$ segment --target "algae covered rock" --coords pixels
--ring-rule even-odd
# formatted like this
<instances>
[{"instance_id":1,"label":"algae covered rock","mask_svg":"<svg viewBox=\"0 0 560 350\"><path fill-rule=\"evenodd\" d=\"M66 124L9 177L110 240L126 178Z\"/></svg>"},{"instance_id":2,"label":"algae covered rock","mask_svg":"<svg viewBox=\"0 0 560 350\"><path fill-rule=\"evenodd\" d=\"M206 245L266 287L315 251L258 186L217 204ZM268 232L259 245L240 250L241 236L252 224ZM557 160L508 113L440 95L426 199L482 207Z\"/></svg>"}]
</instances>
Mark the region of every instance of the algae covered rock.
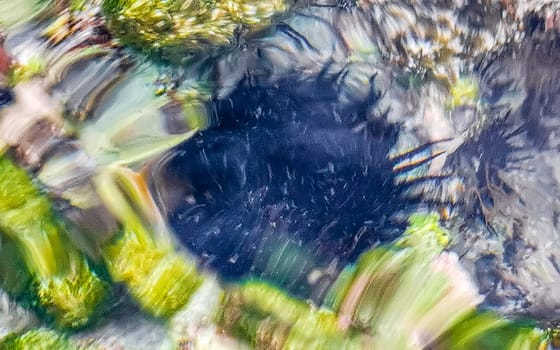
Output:
<instances>
[{"instance_id":1,"label":"algae covered rock","mask_svg":"<svg viewBox=\"0 0 560 350\"><path fill-rule=\"evenodd\" d=\"M219 0L206 1L202 0L173 0L169 1L157 0L104 0L102 6L112 32L124 42L140 48L148 52L166 49L180 53L200 50L207 46L217 46L231 44L235 39L235 35L243 26L265 24L269 21L272 16L286 9L285 0L268 0L264 1L246 0L229 1Z\"/></svg>"}]
</instances>

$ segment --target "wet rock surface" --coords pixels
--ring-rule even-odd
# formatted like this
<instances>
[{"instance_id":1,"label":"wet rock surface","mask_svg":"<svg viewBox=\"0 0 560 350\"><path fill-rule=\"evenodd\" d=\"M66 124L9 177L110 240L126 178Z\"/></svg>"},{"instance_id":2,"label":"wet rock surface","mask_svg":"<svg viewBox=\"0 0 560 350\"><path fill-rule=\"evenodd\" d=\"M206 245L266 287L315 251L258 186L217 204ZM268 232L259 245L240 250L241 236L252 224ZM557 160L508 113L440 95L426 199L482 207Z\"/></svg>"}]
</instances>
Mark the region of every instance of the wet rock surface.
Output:
<instances>
[{"instance_id":1,"label":"wet rock surface","mask_svg":"<svg viewBox=\"0 0 560 350\"><path fill-rule=\"evenodd\" d=\"M466 188L466 195L455 239L455 248L480 284L481 291L486 294L485 304L506 314L535 317L545 322L559 320L557 292L560 280L558 265L558 210L559 206L558 147L558 58L560 54L557 38L549 35L539 38L533 38L519 45L513 45L494 57L487 58L480 73L492 94L488 99L499 111L492 124L477 137L463 144L447 161L453 172L463 177Z\"/></svg>"},{"instance_id":2,"label":"wet rock surface","mask_svg":"<svg viewBox=\"0 0 560 350\"><path fill-rule=\"evenodd\" d=\"M366 247L386 241L398 232L394 215L412 210L447 207L454 196L463 198L453 208L457 216L449 224L455 234L452 244L486 296L485 306L507 315L536 317L544 322L559 320L558 302L553 295L559 284L557 234L558 179L557 156L557 42L550 28L541 28L544 20L535 14L521 44L513 43L471 60L463 74L474 76L480 87L479 104L449 110L444 90L437 83L425 81L416 86L402 83L415 76L393 65L378 63L375 70L368 73L370 96L364 103L353 103L341 109L341 95L350 93L354 102L362 100L339 80L331 81L328 74L298 75L280 71L269 80L248 68L238 75L220 71L224 78L240 77L223 85L237 87L232 94L222 94L216 110L220 124L183 146L170 162L170 173L187 178L187 200L172 213L171 220L184 243L203 257L209 265L232 277L254 274L280 280L293 288L319 266L323 272L328 270L328 263L335 272ZM413 195L416 184L399 185L400 174L395 172L387 154L398 155L427 143L448 139L450 143L433 146L446 152L412 178L443 175ZM279 244L301 270L297 272L286 272L288 276L267 275L267 260ZM463 186L451 188L445 181L450 178L458 179ZM321 52L307 40L310 52ZM286 35L286 28L280 28L281 35ZM308 255L306 262L297 255ZM293 70L300 73L302 64ZM298 61L311 56L300 55Z\"/></svg>"},{"instance_id":3,"label":"wet rock surface","mask_svg":"<svg viewBox=\"0 0 560 350\"><path fill-rule=\"evenodd\" d=\"M395 238L403 231L403 218L413 211L438 210L450 219L447 224L453 234L452 246L486 298L483 306L512 317L533 317L545 324L556 324L560 318L560 247L558 241L560 206L558 135L560 105L558 21L554 5L505 4L507 11L525 26L518 39L509 37L516 31L499 20L502 2L417 4L351 1L342 3L324 2L292 11L275 24L241 40L239 44L195 66L196 78L209 79L214 90L210 103L216 124L161 158L152 170L153 186L180 241L200 258L203 266L216 270L226 281L255 276L275 282L301 297L320 300L341 269L365 250ZM105 324L75 337L79 342L124 348L141 339L142 346L153 347L167 340L162 323L139 315L133 307L110 314ZM471 100L456 106L450 91L465 75L477 84ZM71 96L79 102L99 84L95 83ZM60 94L73 89L73 81L58 86ZM87 66L94 72L104 63L95 61ZM447 42L448 36L458 35L460 43ZM78 103L66 108L74 112L84 107ZM0 71L7 59L0 56Z\"/></svg>"}]
</instances>

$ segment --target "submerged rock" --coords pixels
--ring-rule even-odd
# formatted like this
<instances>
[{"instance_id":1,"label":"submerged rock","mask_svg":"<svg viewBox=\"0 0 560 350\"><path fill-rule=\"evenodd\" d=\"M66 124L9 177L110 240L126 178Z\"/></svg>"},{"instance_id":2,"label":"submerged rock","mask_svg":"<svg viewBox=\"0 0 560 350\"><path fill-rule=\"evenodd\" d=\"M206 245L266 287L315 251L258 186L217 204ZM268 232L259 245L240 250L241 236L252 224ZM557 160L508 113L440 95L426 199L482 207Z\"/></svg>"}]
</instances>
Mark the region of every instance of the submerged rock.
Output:
<instances>
[{"instance_id":1,"label":"submerged rock","mask_svg":"<svg viewBox=\"0 0 560 350\"><path fill-rule=\"evenodd\" d=\"M557 115L557 50L555 40L533 38L483 58L481 64L473 68L479 57L523 36L514 24L503 20L501 11L509 9L502 2L396 3L377 1L323 1L295 10L263 30L246 36L234 34L239 23L230 21L214 45L227 46L216 55L183 69L169 95L177 98L194 78L196 86L209 85L217 123L165 157L153 169L154 187L183 243L228 279L252 274L273 280L300 295L320 299L340 269L366 249L395 238L403 230L399 219L412 211L437 208L451 218L454 248L486 294L485 305L508 315L535 316L542 320L559 321L560 298L555 297L560 275L556 239L558 222ZM130 67L101 26L92 26L88 38L108 45L105 50L81 58L86 69L62 70L53 77L54 95L66 97L65 109L71 114L100 117L97 95L104 91L102 69L107 65L106 75L120 81ZM124 80L114 98L102 101L101 114L126 110L108 108L124 102L128 80ZM537 12L535 22L527 21L529 35L544 22L545 29L554 29L555 15L541 21ZM182 111L193 112L175 100L164 112ZM75 90L70 77L79 80L84 76L92 78ZM86 38L71 32L71 43L83 45ZM138 93L126 103L149 99ZM194 35L191 47L208 39ZM94 144L101 133L91 132L89 138ZM142 93L148 96L152 85L142 85ZM110 129L113 119L108 118L103 125ZM148 44L157 46L159 39L151 39ZM278 8L262 17L267 20ZM155 33L166 38L167 31Z\"/></svg>"},{"instance_id":2,"label":"submerged rock","mask_svg":"<svg viewBox=\"0 0 560 350\"><path fill-rule=\"evenodd\" d=\"M390 5L369 6L312 6L296 12L258 37L248 40L241 48L233 48L208 62L210 69L201 75L210 80L215 90L214 102L217 124L187 142L158 164L162 171L154 176L154 186L169 209L171 222L185 245L226 276L237 277L251 273L264 274L296 289L307 289L307 283L321 283L323 274L333 274L365 249L395 237L402 229L395 215L447 203L456 183L449 183L439 201L421 201L418 195L410 194L410 185L427 180L423 175L435 155L431 150L440 140L459 135L453 119L448 119L447 88L436 79L393 63L384 53L392 47L385 42L395 38L377 19L383 13L397 18L400 12L390 12ZM460 121L460 127L471 130L468 121ZM433 118L427 126L422 125L427 115ZM285 276L270 272L276 269L284 270ZM433 131L446 126L448 133ZM427 22L426 28L436 27L437 23ZM283 267L275 266L273 261L284 262ZM442 177L431 189L441 185Z\"/></svg>"},{"instance_id":3,"label":"submerged rock","mask_svg":"<svg viewBox=\"0 0 560 350\"><path fill-rule=\"evenodd\" d=\"M558 130L560 124L558 113L560 104L558 78L560 51L558 39L550 34L540 38L534 37L518 45L512 45L498 54L484 59L477 70L482 83L482 97L488 106L488 124L477 136L467 140L447 157L444 170L461 177L465 186L465 197L459 208L459 214L452 224L456 232L453 242L462 262L478 281L481 292L486 295L485 305L507 315L534 317L544 322L559 322L560 299L557 292L560 285L560 250L558 213L560 209Z\"/></svg>"},{"instance_id":4,"label":"submerged rock","mask_svg":"<svg viewBox=\"0 0 560 350\"><path fill-rule=\"evenodd\" d=\"M467 58L462 51L457 79L450 79L451 86L418 74L419 70L393 63L383 54L386 49L375 23L367 21L369 13L360 7L342 9L334 7L310 8L296 13L238 51L225 52L211 71L217 88L216 105L217 125L194 138L159 163L166 175L157 181L169 183L176 200L169 208L171 222L185 245L205 259L206 263L232 278L252 274L272 279L303 295L319 293L342 266L368 247L395 237L398 233L398 216L417 209L438 208L451 219L449 225L454 233L453 246L487 297L484 305L507 315L532 316L544 321L559 321L558 302L552 295L558 286L557 239L557 157L556 124L556 39L533 28L518 33L523 42L485 49ZM345 40L358 30L360 42ZM380 13L390 13L389 8L378 4Z\"/></svg>"}]
</instances>

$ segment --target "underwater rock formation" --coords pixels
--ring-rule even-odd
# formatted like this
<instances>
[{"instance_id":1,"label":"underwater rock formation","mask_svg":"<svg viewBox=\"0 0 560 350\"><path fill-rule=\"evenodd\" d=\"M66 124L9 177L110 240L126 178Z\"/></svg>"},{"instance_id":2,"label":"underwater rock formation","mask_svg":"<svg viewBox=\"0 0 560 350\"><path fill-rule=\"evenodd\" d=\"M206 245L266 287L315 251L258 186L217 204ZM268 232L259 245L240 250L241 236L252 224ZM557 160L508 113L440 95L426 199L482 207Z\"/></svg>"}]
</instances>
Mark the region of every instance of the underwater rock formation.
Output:
<instances>
[{"instance_id":1,"label":"underwater rock formation","mask_svg":"<svg viewBox=\"0 0 560 350\"><path fill-rule=\"evenodd\" d=\"M204 77L212 77L217 88L216 126L198 135L162 161L170 186L184 194L179 205L170 209L170 219L185 245L227 276L232 277L252 273L270 278L305 295L325 287L301 288L301 281L320 285L366 247L392 238L398 231L398 221L392 218L419 208L438 208L450 216L454 246L487 295L486 305L508 315L537 316L543 320L558 320L552 311L557 302L546 296L556 289L558 269L555 256L556 218L554 123L554 91L554 39L538 39L543 18L537 13L521 18L525 29L517 35L529 37L521 44L498 45L514 40L505 24L491 21L493 15L481 19L479 34L504 33L503 41L489 43L486 48L473 52L457 51L458 60L441 61L436 49L434 62L448 62L448 80L425 69L447 70L433 66L411 66L387 57L398 51L394 38L379 30L379 21L367 21L374 14L389 14L391 6L382 3L358 7L312 7L298 11L240 49L225 53ZM419 17L438 10L430 6L409 12ZM464 5L465 13L483 13L472 6ZM428 21L425 28L440 27ZM290 261L275 267L274 262ZM542 71L528 70L538 65Z\"/></svg>"},{"instance_id":2,"label":"underwater rock formation","mask_svg":"<svg viewBox=\"0 0 560 350\"><path fill-rule=\"evenodd\" d=\"M486 305L507 314L535 317L543 321L558 321L560 301L556 292L560 286L560 255L558 214L560 209L559 192L558 112L560 104L558 79L560 48L558 37L536 33L532 38L518 45L512 45L498 54L485 58L479 67L482 95L486 104L491 105L488 116L491 122L478 136L463 143L446 161L447 170L462 177L466 189L460 216L453 224L457 232L454 243L462 261L477 279L482 292L486 295Z\"/></svg>"},{"instance_id":3,"label":"underwater rock formation","mask_svg":"<svg viewBox=\"0 0 560 350\"><path fill-rule=\"evenodd\" d=\"M93 160L83 156L80 165L89 166L84 177L68 171L69 180L85 180L100 167L117 160L129 164L155 150L145 145L139 131L154 131L164 137L194 129L210 127L160 160L150 170L154 189L184 245L229 280L252 275L272 280L299 295L320 301L341 269L366 250L402 234L402 222L412 211L439 209L452 227L454 247L487 297L485 306L509 315L535 315L541 320L559 320L553 310L559 301L547 296L557 288L558 272L555 243L557 221L556 126L556 43L548 37L540 38L535 27L554 32L555 17L530 17L525 32L517 30L520 22L503 20L502 11L510 8L503 2L448 2L318 1L273 18L272 25L256 31L236 33L238 22L232 21L215 43L199 35L178 40L212 56L188 60L188 65L131 68L127 49L118 47L112 36L133 42L114 26L110 34L98 12L61 15L52 27L30 26L9 38L8 47L19 61L28 62L29 47L37 48L46 61L45 85L36 95L56 104L55 120L65 113L80 124L77 137ZM182 264L170 246L151 245L151 231L115 239L108 265L114 282L124 282L143 308L165 318L183 307L199 283L193 262L173 289L180 297L161 308L161 296L168 296L165 282L180 274L169 259ZM9 124L25 113L5 113L2 138L17 149L15 158L38 169L38 178L57 196L55 183L64 189L74 188L65 179L65 166L45 173L51 142L66 143L71 136L49 139L58 128L23 128L15 135ZM158 125L125 116L118 121L124 132L112 131L115 120L133 110L159 120ZM120 188L139 184L125 181L104 189L105 203L115 202ZM173 72L159 89L143 73ZM45 160L25 147L44 137ZM34 90L23 84L13 90L18 103ZM166 30L147 40L154 46L167 35ZM26 70L15 70L12 80L28 79ZM500 46L523 38L523 34L534 36L520 45ZM525 69L543 64L534 57L547 57L542 71ZM221 48L215 51L198 47L206 41ZM207 22L211 11L206 8L199 21ZM214 124L191 122L205 120L213 112ZM131 135L131 142L117 143L123 135ZM267 22L282 6L264 15ZM153 265L145 264L153 255L160 259ZM8 58L1 56L0 65L6 66ZM125 193L122 203L135 196ZM12 91L5 90L4 98L10 99ZM148 244L133 245L147 237ZM177 144L163 142L163 148Z\"/></svg>"},{"instance_id":4,"label":"underwater rock formation","mask_svg":"<svg viewBox=\"0 0 560 350\"><path fill-rule=\"evenodd\" d=\"M202 257L212 266L230 277L269 271L270 255L293 262L285 268L287 276L274 276L293 287L310 278L310 270L318 266L327 274L334 273L366 248L395 237L402 227L392 217L419 208L446 205L455 188L452 182L437 203L422 203L420 196L407 196L411 181L423 182L426 171L424 164L433 159L432 146L444 139L457 136L454 124L448 134L430 134L438 122L447 125L447 82L441 84L432 71L436 67L398 65L388 55L397 45L390 29L411 30L408 26L383 27L379 17L387 13L398 19L402 13L386 4L364 6L311 6L295 12L257 37L248 39L244 45L227 50L207 64L208 68L196 73L215 88L215 125L192 139L160 162L168 176L163 181L155 174L154 181L167 184L173 190L161 190L164 204L169 205L170 193L181 203L169 213L172 224L185 245ZM438 109L439 119L431 119L429 126L405 128L408 119L421 124L424 110L419 104L431 105ZM469 51L456 53L463 61L459 66L469 67ZM439 24L428 21L425 28L435 28ZM455 67L456 59L441 63ZM307 256L307 263L297 256Z\"/></svg>"}]
</instances>

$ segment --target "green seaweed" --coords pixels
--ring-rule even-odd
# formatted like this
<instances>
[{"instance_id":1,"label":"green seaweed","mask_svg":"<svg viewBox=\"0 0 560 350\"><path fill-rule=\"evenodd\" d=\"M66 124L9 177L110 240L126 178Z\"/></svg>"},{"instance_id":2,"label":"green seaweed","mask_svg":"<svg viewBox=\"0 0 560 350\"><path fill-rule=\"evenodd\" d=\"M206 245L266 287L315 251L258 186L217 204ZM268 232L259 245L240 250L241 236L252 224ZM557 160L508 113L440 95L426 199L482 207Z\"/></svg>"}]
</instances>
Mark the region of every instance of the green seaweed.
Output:
<instances>
[{"instance_id":1,"label":"green seaweed","mask_svg":"<svg viewBox=\"0 0 560 350\"><path fill-rule=\"evenodd\" d=\"M221 46L230 44L233 40L235 32L243 25L254 25L265 23L275 14L285 10L286 6L283 0L208 0L204 1L198 0L105 0L102 7L107 18L108 24L113 33L124 43L137 47L148 53L160 52L162 48L169 52L178 53L179 58L184 58L184 54L204 50L211 46Z\"/></svg>"},{"instance_id":2,"label":"green seaweed","mask_svg":"<svg viewBox=\"0 0 560 350\"><path fill-rule=\"evenodd\" d=\"M186 305L203 280L197 269L195 262L183 254L176 251L164 223L160 221L159 214L140 175L125 169L115 167L109 169L99 176L97 184L100 195L122 226L122 231L102 247L101 254L110 275L113 280L124 284L143 310L157 317L168 317L173 315Z\"/></svg>"},{"instance_id":3,"label":"green seaweed","mask_svg":"<svg viewBox=\"0 0 560 350\"><path fill-rule=\"evenodd\" d=\"M26 269L31 277L32 292L28 293L31 297L31 304L37 307L41 312L53 318L54 322L61 327L81 327L90 322L99 311L100 305L107 298L109 286L95 271L92 266L80 252L74 247L66 236L62 226L57 220L47 197L41 193L24 170L20 169L5 156L0 158L0 231L5 241L10 243L18 252L11 252L12 256L3 256L12 259L14 269L9 269L4 275L5 288L16 292L20 290L22 281L11 278L11 274L27 274L19 270L18 264L23 260Z\"/></svg>"},{"instance_id":4,"label":"green seaweed","mask_svg":"<svg viewBox=\"0 0 560 350\"><path fill-rule=\"evenodd\" d=\"M22 333L12 333L0 340L0 350L76 350L79 348L72 344L66 336L56 331L44 328L38 328L40 329L35 329Z\"/></svg>"}]
</instances>

